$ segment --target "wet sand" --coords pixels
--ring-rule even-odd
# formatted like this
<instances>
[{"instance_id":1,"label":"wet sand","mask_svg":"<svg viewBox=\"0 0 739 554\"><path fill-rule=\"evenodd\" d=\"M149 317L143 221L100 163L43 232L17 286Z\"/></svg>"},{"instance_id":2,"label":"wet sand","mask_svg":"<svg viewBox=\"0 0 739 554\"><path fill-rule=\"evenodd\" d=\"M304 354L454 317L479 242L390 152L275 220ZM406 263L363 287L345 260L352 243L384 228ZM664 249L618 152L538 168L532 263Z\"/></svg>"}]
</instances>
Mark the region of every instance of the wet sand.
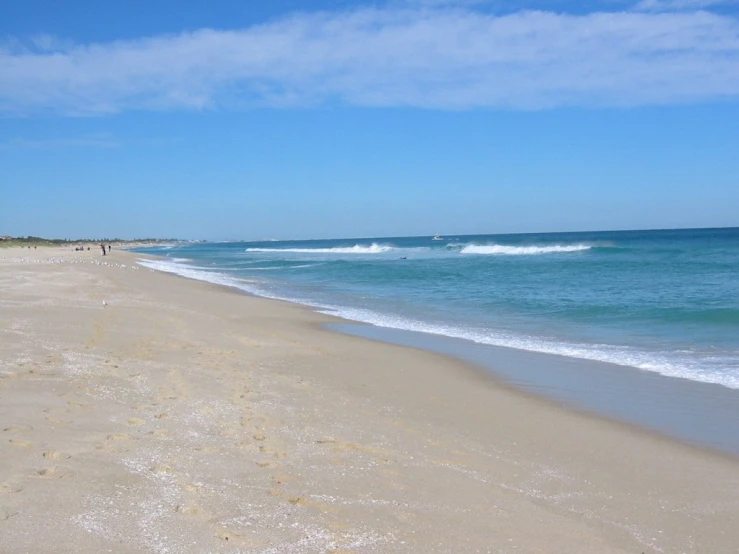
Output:
<instances>
[{"instance_id":1,"label":"wet sand","mask_svg":"<svg viewBox=\"0 0 739 554\"><path fill-rule=\"evenodd\" d=\"M137 268L134 254L10 249L0 251L0 552L643 552L735 552L739 539L739 460L570 410L497 384L473 367L440 355L330 332L322 325L338 321L291 304L247 296L224 288Z\"/></svg>"},{"instance_id":2,"label":"wet sand","mask_svg":"<svg viewBox=\"0 0 739 554\"><path fill-rule=\"evenodd\" d=\"M739 390L716 384L666 376L654 372L602 362L479 344L459 339L353 323L328 324L329 329L375 340L438 352L470 363L482 369L499 382L545 397L573 409L627 423L698 446L710 448L739 457Z\"/></svg>"}]
</instances>

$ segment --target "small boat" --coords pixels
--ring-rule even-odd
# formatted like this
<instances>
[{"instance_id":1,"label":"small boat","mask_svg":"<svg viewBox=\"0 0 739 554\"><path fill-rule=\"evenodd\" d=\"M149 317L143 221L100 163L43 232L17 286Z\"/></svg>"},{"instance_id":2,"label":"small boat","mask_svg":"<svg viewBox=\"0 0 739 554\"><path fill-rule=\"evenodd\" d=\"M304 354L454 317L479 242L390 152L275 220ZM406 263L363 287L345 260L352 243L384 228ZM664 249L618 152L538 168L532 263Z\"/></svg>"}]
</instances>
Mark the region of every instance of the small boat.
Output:
<instances>
[{"instance_id":1,"label":"small boat","mask_svg":"<svg viewBox=\"0 0 739 554\"><path fill-rule=\"evenodd\" d=\"M432 240L439 241L444 240L441 236L437 235L434 235L432 239Z\"/></svg>"}]
</instances>

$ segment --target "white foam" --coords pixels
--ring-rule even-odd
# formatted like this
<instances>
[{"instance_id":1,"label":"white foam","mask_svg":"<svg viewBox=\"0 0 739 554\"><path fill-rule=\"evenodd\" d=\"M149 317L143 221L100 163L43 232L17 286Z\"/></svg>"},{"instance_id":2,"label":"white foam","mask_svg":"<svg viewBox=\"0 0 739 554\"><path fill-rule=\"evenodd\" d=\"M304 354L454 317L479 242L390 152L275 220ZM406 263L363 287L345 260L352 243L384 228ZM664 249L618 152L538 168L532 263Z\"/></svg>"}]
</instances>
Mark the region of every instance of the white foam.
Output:
<instances>
[{"instance_id":1,"label":"white foam","mask_svg":"<svg viewBox=\"0 0 739 554\"><path fill-rule=\"evenodd\" d=\"M194 266L189 266L185 264L178 264L163 260L150 260L138 259L137 263L151 270L166 272L192 279L235 288L256 296L292 302L316 308L323 307L300 299L274 294L265 289L263 282L253 279L237 278L216 272L211 269L204 271Z\"/></svg>"},{"instance_id":2,"label":"white foam","mask_svg":"<svg viewBox=\"0 0 739 554\"><path fill-rule=\"evenodd\" d=\"M509 255L532 255L556 253L576 252L588 250L592 248L591 246L582 244L566 245L530 246L516 246L492 244L493 245L477 245L471 244L463 247L460 251L461 254Z\"/></svg>"},{"instance_id":3,"label":"white foam","mask_svg":"<svg viewBox=\"0 0 739 554\"><path fill-rule=\"evenodd\" d=\"M189 267L193 269L205 270L210 272L235 271L244 271L245 268L238 267L232 268L217 267L197 266L190 265L186 267ZM250 269L249 267L245 269Z\"/></svg>"},{"instance_id":4,"label":"white foam","mask_svg":"<svg viewBox=\"0 0 739 554\"><path fill-rule=\"evenodd\" d=\"M137 263L150 269L174 274L193 279L236 288L254 294L263 295L256 283L243 279L236 278L213 271L204 271L191 266L170 261L160 260L150 260L138 259Z\"/></svg>"},{"instance_id":5,"label":"white foam","mask_svg":"<svg viewBox=\"0 0 739 554\"><path fill-rule=\"evenodd\" d=\"M255 266L230 268L216 267L198 266L179 263L178 268L186 268L206 271L210 273L228 271L238 271L242 272L272 270L285 270L305 268L314 267L324 265L324 262L319 262L315 263L308 263L296 265L275 266L253 267ZM265 260L261 260L263 263Z\"/></svg>"},{"instance_id":6,"label":"white foam","mask_svg":"<svg viewBox=\"0 0 739 554\"><path fill-rule=\"evenodd\" d=\"M312 263L310 264L305 264L285 266L277 266L251 267L242 269L242 271L253 271L276 270L281 270L296 269L312 267L320 265L323 265L323 263Z\"/></svg>"},{"instance_id":7,"label":"white foam","mask_svg":"<svg viewBox=\"0 0 739 554\"><path fill-rule=\"evenodd\" d=\"M374 243L370 246L357 244L351 247L319 248L247 248L245 252L264 252L287 253L330 254L378 254L397 250L395 247Z\"/></svg>"}]
</instances>

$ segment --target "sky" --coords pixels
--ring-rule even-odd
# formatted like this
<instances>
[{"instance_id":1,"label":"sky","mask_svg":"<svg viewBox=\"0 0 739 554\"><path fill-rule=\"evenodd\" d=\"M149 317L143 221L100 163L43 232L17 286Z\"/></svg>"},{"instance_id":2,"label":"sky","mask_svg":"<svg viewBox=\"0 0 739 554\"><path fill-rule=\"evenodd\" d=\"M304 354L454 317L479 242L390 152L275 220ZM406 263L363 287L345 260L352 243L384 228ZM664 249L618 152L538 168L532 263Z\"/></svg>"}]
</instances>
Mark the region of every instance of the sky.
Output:
<instances>
[{"instance_id":1,"label":"sky","mask_svg":"<svg viewBox=\"0 0 739 554\"><path fill-rule=\"evenodd\" d=\"M144 237L221 240L291 239L739 226L739 0L498 0L275 0L259 2L244 0L28 0L0 3L0 235L65 238Z\"/></svg>"}]
</instances>

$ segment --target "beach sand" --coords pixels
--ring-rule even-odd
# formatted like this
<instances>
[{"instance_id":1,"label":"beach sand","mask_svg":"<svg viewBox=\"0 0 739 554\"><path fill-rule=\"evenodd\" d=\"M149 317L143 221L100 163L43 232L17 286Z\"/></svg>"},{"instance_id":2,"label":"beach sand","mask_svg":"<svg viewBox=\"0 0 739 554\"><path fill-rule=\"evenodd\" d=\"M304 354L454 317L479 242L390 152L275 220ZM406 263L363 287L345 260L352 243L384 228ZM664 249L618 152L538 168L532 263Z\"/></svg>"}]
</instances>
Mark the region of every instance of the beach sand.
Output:
<instances>
[{"instance_id":1,"label":"beach sand","mask_svg":"<svg viewBox=\"0 0 739 554\"><path fill-rule=\"evenodd\" d=\"M0 249L0 552L162 552L263 552L267 553L352 552L540 552L544 553L677 552L736 553L739 549L739 459L656 436L636 428L572 411L501 385L473 367L436 354L329 332L320 324L336 320L287 303L252 297L228 289L136 267L136 254L114 250L110 256L48 248L31 249Z\"/></svg>"}]
</instances>

